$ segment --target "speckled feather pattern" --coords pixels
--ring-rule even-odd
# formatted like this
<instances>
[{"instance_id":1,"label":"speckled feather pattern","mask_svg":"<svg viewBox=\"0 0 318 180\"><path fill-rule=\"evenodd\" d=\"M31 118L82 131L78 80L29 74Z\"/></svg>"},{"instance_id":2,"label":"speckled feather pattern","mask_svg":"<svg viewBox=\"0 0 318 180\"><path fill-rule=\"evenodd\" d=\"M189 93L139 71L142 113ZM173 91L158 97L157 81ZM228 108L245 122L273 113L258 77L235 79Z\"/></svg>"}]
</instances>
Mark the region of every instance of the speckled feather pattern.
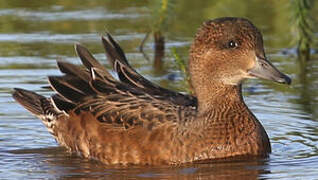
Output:
<instances>
[{"instance_id":1,"label":"speckled feather pattern","mask_svg":"<svg viewBox=\"0 0 318 180\"><path fill-rule=\"evenodd\" d=\"M17 89L13 95L17 101L47 124L49 117L53 122L54 126L47 126L58 142L72 152L77 152L85 157L99 160L106 164L142 164L146 165L165 164L176 164L241 156L267 156L271 151L269 140L265 130L243 101L241 90L241 79L245 79L244 71L252 66L252 51L263 52L263 44L260 32L248 20L235 18L223 18L205 22L198 32L190 51L189 68L195 95L187 95L169 90L155 85L143 77L130 66L122 50L109 34L101 38L108 58L118 75L119 79L115 79L92 55L87 49L79 44L75 45L76 52L82 61L84 67L78 66L59 60L57 65L64 76L49 76L50 87L56 92L50 99L26 90ZM232 38L236 39L240 44L240 49L232 52L225 48L225 42Z\"/></svg>"}]
</instances>

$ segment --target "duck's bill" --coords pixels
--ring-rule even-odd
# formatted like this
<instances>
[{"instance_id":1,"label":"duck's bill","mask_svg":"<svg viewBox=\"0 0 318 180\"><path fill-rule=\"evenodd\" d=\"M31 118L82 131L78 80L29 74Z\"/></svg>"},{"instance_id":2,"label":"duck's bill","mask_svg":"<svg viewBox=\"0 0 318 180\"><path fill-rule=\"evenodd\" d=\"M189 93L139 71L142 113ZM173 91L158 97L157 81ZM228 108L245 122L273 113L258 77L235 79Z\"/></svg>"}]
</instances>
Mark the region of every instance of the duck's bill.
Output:
<instances>
[{"instance_id":1,"label":"duck's bill","mask_svg":"<svg viewBox=\"0 0 318 180\"><path fill-rule=\"evenodd\" d=\"M270 80L280 83L287 84L291 84L291 79L286 75L282 73L272 64L267 60L262 58L257 57L256 59L256 63L254 67L248 71L249 75L253 77Z\"/></svg>"}]
</instances>

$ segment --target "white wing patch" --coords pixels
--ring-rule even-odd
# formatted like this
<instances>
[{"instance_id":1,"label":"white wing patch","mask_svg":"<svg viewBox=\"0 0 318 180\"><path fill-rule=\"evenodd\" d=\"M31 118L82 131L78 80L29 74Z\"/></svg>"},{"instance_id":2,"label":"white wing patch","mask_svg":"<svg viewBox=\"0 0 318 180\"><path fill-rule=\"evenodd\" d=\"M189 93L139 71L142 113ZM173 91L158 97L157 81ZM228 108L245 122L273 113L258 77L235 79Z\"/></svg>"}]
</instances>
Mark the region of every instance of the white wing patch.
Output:
<instances>
[{"instance_id":1,"label":"white wing patch","mask_svg":"<svg viewBox=\"0 0 318 180\"><path fill-rule=\"evenodd\" d=\"M69 117L68 116L68 114L64 111L60 111L62 110L58 109L54 102L52 98L50 98L51 104L53 107L53 109L51 109L51 112L46 112L46 114L38 115L37 117L42 120L43 124L47 127L48 131L53 135L56 133L54 133L54 129L56 122L56 121L61 115Z\"/></svg>"},{"instance_id":2,"label":"white wing patch","mask_svg":"<svg viewBox=\"0 0 318 180\"><path fill-rule=\"evenodd\" d=\"M53 128L55 125L56 119L57 117L52 113L50 113L46 115L41 115L37 116L38 118L42 120L43 124L47 127L48 131L52 134L54 134Z\"/></svg>"}]
</instances>

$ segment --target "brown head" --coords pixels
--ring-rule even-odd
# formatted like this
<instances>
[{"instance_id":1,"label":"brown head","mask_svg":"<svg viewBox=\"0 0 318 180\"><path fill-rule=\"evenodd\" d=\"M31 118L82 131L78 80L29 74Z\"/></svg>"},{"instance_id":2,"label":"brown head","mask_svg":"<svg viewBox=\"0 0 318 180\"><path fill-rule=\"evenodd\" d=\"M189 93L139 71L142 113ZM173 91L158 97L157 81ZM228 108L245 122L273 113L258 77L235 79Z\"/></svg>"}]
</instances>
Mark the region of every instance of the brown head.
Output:
<instances>
[{"instance_id":1,"label":"brown head","mask_svg":"<svg viewBox=\"0 0 318 180\"><path fill-rule=\"evenodd\" d=\"M207 96L214 93L213 91L219 87L236 86L240 85L244 79L257 77L259 78L272 80L277 82L290 84L291 82L290 78L277 70L266 58L263 46L263 40L260 32L249 20L241 18L224 17L205 22L199 30L191 47L189 65L189 69L191 76L192 85L199 100L205 98L199 96Z\"/></svg>"}]
</instances>

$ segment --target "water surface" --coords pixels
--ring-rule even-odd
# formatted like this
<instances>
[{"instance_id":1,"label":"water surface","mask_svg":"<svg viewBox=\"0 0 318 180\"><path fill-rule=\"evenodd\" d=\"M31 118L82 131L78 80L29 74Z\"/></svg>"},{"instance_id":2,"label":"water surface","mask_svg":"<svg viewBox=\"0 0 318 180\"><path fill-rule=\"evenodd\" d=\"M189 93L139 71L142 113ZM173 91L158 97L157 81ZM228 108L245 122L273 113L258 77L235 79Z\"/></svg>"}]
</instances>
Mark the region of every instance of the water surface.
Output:
<instances>
[{"instance_id":1,"label":"water surface","mask_svg":"<svg viewBox=\"0 0 318 180\"><path fill-rule=\"evenodd\" d=\"M318 90L318 60L316 54L304 69L299 67L292 44L293 35L291 34L289 1L250 1L246 3L239 1L176 1L173 14L169 15L169 25L164 29L167 50L161 70L154 68L152 61L147 61L139 51L138 47L145 35L151 28L153 5L148 1L105 1L99 0L83 1L44 1L0 0L0 142L0 179L71 179L75 178L144 179L255 179L318 179ZM11 96L12 88L17 87L32 90L44 95L49 95L50 91L40 88L47 85L47 76L61 74L57 71L55 59L60 58L73 63L80 63L75 53L73 44L79 42L87 47L105 66L110 67L105 57L99 37L107 30L112 33L124 49L131 64L142 74L152 81L164 87L180 91L185 91L181 73L177 70L170 48L174 48L182 58L187 59L189 46L196 30L204 20L222 16L242 16L250 19L263 31L267 55L278 68L293 77L293 83L290 87L266 81L256 80L247 81L244 85L244 98L250 108L262 123L270 137L273 152L268 159L182 165L178 167L161 166L157 167L120 167L106 166L95 161L88 160L69 154L55 142L42 123L14 101ZM146 43L144 49L149 56L153 57L153 40L149 39Z\"/></svg>"}]
</instances>

